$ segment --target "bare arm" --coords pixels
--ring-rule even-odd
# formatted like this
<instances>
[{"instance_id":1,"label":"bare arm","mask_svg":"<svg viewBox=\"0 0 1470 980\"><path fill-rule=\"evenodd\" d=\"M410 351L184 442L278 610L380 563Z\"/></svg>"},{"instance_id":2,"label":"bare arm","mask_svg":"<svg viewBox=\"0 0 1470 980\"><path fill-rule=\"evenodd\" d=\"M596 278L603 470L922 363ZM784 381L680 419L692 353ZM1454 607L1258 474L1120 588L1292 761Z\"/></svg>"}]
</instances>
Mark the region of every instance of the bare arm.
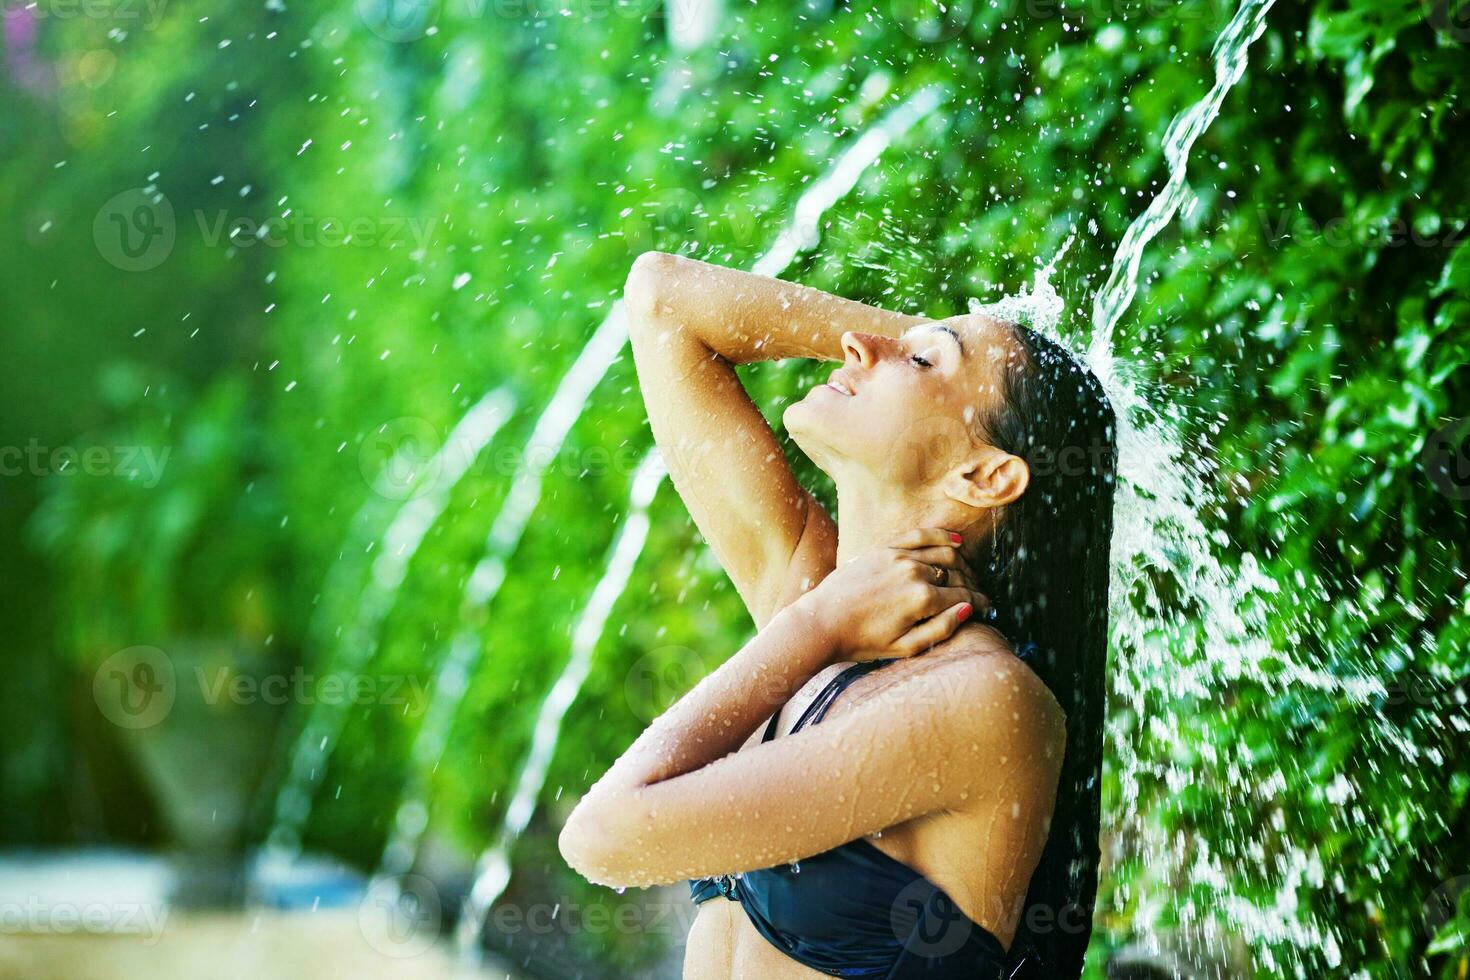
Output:
<instances>
[{"instance_id":1,"label":"bare arm","mask_svg":"<svg viewBox=\"0 0 1470 980\"><path fill-rule=\"evenodd\" d=\"M691 878L759 869L817 854L859 837L940 810L985 807L999 815L987 850L1013 867L991 869L999 880L1025 885L1039 858L1055 798L1065 738L1063 714L1039 678L1011 657L997 654L960 657L906 677L890 689L818 724L776 740L732 751L744 734L800 672L819 661L813 652L823 641L799 601L777 615L768 628L655 722L581 802L563 830L559 846L568 863L587 879L605 885L643 887ZM721 751L731 752L706 765L665 779L660 775Z\"/></svg>"},{"instance_id":2,"label":"bare arm","mask_svg":"<svg viewBox=\"0 0 1470 980\"><path fill-rule=\"evenodd\" d=\"M756 725L821 668L866 649L910 657L952 636L981 597L964 587L938 586L929 573L932 563L957 568L959 546L943 529L920 529L843 567L779 612L747 645L658 718L581 800L563 829L559 845L569 864L595 883L642 886L693 876L753 869L795 859L937 809L975 805L997 787L1011 788L992 768L995 758L1027 759L1014 773L1043 773L1043 783L1015 790L1017 804L1029 808L1051 803L1036 793L1054 791L1060 746L1049 741L1061 731L1060 710L1035 675L998 657L966 656L907 678L883 695L881 712L854 729L845 720L824 722L815 742L811 731L739 750Z\"/></svg>"},{"instance_id":3,"label":"bare arm","mask_svg":"<svg viewBox=\"0 0 1470 980\"><path fill-rule=\"evenodd\" d=\"M635 362L652 430L677 488L696 523L731 578L758 626L831 570L835 555L835 524L790 472L777 440L736 376L734 364L790 357L841 360L841 333L852 330L895 336L926 318L894 313L806 287L669 254L650 252L639 257L628 276L625 297Z\"/></svg>"}]
</instances>

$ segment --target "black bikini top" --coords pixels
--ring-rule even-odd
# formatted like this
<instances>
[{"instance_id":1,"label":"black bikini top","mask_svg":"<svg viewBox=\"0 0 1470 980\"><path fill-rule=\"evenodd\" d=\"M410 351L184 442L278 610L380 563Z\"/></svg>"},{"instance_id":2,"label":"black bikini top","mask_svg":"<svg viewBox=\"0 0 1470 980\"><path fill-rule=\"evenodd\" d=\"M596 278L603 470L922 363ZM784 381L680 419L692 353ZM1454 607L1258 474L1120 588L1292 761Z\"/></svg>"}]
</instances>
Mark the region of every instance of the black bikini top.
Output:
<instances>
[{"instance_id":1,"label":"black bikini top","mask_svg":"<svg viewBox=\"0 0 1470 980\"><path fill-rule=\"evenodd\" d=\"M719 895L740 903L752 924L768 941L796 961L831 976L904 980L921 977L925 980L993 980L1011 975L1008 954L997 938L967 917L941 889L915 870L892 857L861 837L825 852L789 864L727 876L690 880L691 894L696 905ZM840 672L813 700L791 730L821 721L833 701L854 679L892 662L894 658L858 662ZM780 712L767 725L762 742L773 739Z\"/></svg>"}]
</instances>

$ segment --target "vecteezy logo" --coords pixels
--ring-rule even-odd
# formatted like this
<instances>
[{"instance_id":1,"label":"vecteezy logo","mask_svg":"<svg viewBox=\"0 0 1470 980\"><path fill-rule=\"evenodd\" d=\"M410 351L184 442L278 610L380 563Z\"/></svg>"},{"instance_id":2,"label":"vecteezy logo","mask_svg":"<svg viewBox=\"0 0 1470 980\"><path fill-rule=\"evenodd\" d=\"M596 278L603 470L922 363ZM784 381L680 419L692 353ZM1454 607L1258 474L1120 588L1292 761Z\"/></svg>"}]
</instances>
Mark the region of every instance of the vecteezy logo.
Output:
<instances>
[{"instance_id":1,"label":"vecteezy logo","mask_svg":"<svg viewBox=\"0 0 1470 980\"><path fill-rule=\"evenodd\" d=\"M359 16L368 29L381 38L394 43L407 43L421 39L431 32L438 18L440 0L357 0L356 7Z\"/></svg>"},{"instance_id":2,"label":"vecteezy logo","mask_svg":"<svg viewBox=\"0 0 1470 980\"><path fill-rule=\"evenodd\" d=\"M1440 492L1455 500L1470 500L1470 417L1449 423L1435 432L1426 440L1421 459L1429 479Z\"/></svg>"},{"instance_id":3,"label":"vecteezy logo","mask_svg":"<svg viewBox=\"0 0 1470 980\"><path fill-rule=\"evenodd\" d=\"M625 243L632 255L659 248L669 251L678 251L687 243L701 238L700 227L704 222L703 203L691 193L680 188L670 188L662 191L656 197L637 204L624 213L622 229Z\"/></svg>"},{"instance_id":4,"label":"vecteezy logo","mask_svg":"<svg viewBox=\"0 0 1470 980\"><path fill-rule=\"evenodd\" d=\"M1459 914L1463 897L1470 891L1470 875L1464 875L1446 881L1433 891L1423 905L1424 925L1428 939L1433 940L1444 926Z\"/></svg>"},{"instance_id":5,"label":"vecteezy logo","mask_svg":"<svg viewBox=\"0 0 1470 980\"><path fill-rule=\"evenodd\" d=\"M94 699L103 716L120 727L134 730L152 727L165 719L172 709L176 695L175 671L171 660L162 650L147 646L135 646L117 652L104 661L94 676L93 689Z\"/></svg>"},{"instance_id":6,"label":"vecteezy logo","mask_svg":"<svg viewBox=\"0 0 1470 980\"><path fill-rule=\"evenodd\" d=\"M389 421L374 429L365 437L359 451L359 469L372 490L387 499L402 501L428 492L436 482L442 463L439 453L441 442L438 429L425 419L412 417L401 417Z\"/></svg>"},{"instance_id":7,"label":"vecteezy logo","mask_svg":"<svg viewBox=\"0 0 1470 980\"><path fill-rule=\"evenodd\" d=\"M1428 22L1435 31L1448 40L1462 44L1470 42L1470 0L1422 0Z\"/></svg>"},{"instance_id":8,"label":"vecteezy logo","mask_svg":"<svg viewBox=\"0 0 1470 980\"><path fill-rule=\"evenodd\" d=\"M890 922L893 932L908 953L920 958L942 958L953 954L962 948L969 938L974 923L946 895L926 879L919 879L907 886L896 896L890 909Z\"/></svg>"},{"instance_id":9,"label":"vecteezy logo","mask_svg":"<svg viewBox=\"0 0 1470 980\"><path fill-rule=\"evenodd\" d=\"M442 923L442 903L434 883L423 876L409 874L377 880L371 885L359 906L358 915L359 927L368 944L379 953L392 958L408 958L423 954L433 946Z\"/></svg>"},{"instance_id":10,"label":"vecteezy logo","mask_svg":"<svg viewBox=\"0 0 1470 980\"><path fill-rule=\"evenodd\" d=\"M947 471L957 460L957 448L968 445L971 438L963 421L947 416L928 416L908 425L892 444L889 459L894 470L908 474L914 485L928 488L925 492L930 499L938 500L944 497L942 479Z\"/></svg>"},{"instance_id":11,"label":"vecteezy logo","mask_svg":"<svg viewBox=\"0 0 1470 980\"><path fill-rule=\"evenodd\" d=\"M625 697L635 717L645 722L651 722L698 682L707 672L701 659L695 651L681 646L668 646L645 653L630 668L625 679Z\"/></svg>"},{"instance_id":12,"label":"vecteezy logo","mask_svg":"<svg viewBox=\"0 0 1470 980\"><path fill-rule=\"evenodd\" d=\"M129 272L148 271L161 265L171 254L176 238L176 225L173 207L163 194L148 194L139 188L115 195L100 208L94 220L93 232L95 245L104 259L119 269Z\"/></svg>"},{"instance_id":13,"label":"vecteezy logo","mask_svg":"<svg viewBox=\"0 0 1470 980\"><path fill-rule=\"evenodd\" d=\"M945 42L959 36L968 25L973 15L973 0L890 0L889 10L892 18L903 32L918 42L928 44Z\"/></svg>"}]
</instances>

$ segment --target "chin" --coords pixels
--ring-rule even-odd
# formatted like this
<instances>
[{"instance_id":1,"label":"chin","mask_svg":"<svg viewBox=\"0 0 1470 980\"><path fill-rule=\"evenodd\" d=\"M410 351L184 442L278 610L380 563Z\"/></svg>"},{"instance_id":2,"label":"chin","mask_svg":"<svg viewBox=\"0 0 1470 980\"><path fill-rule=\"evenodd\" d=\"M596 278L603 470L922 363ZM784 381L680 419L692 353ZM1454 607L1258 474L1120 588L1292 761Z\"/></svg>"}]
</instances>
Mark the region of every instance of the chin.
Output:
<instances>
[{"instance_id":1,"label":"chin","mask_svg":"<svg viewBox=\"0 0 1470 980\"><path fill-rule=\"evenodd\" d=\"M827 426L818 407L808 403L807 398L789 405L783 414L783 424L787 432L798 447L811 461L830 476L831 472L830 466L836 455L831 441L826 432Z\"/></svg>"}]
</instances>

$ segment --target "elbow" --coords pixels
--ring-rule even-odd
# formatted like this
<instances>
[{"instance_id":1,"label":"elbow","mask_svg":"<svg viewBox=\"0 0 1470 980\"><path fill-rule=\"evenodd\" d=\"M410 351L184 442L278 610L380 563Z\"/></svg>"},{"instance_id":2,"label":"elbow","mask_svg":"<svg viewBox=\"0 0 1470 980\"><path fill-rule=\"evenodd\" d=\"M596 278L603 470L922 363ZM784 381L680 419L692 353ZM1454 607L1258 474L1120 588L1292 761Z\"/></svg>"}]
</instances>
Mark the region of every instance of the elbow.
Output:
<instances>
[{"instance_id":1,"label":"elbow","mask_svg":"<svg viewBox=\"0 0 1470 980\"><path fill-rule=\"evenodd\" d=\"M621 820L615 819L616 813L600 803L584 798L569 816L558 837L558 848L567 865L591 883L611 887L622 887L634 884L629 878L628 848L630 844Z\"/></svg>"},{"instance_id":2,"label":"elbow","mask_svg":"<svg viewBox=\"0 0 1470 980\"><path fill-rule=\"evenodd\" d=\"M655 251L648 251L641 254L634 262L625 283L624 298L630 329L652 322L667 304L670 282L681 259L674 255Z\"/></svg>"}]
</instances>

